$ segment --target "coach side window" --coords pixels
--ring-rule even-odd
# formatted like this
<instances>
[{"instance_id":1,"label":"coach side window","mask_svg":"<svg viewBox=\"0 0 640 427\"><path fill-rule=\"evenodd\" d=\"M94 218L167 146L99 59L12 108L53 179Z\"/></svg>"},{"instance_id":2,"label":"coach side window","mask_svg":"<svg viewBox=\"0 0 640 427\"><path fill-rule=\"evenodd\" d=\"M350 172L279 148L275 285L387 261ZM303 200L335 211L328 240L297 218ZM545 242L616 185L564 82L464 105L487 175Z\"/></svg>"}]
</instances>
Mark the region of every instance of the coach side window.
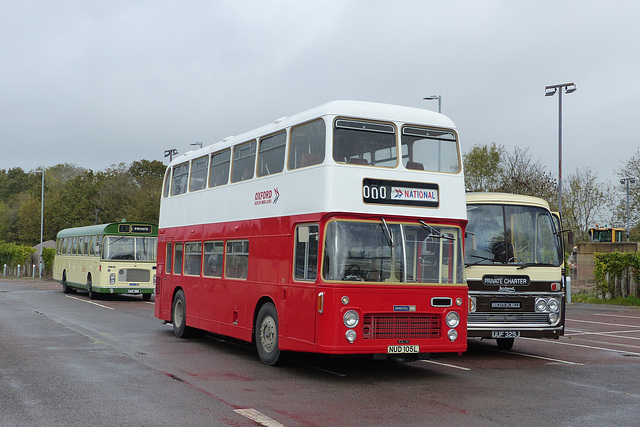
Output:
<instances>
[{"instance_id":1,"label":"coach side window","mask_svg":"<svg viewBox=\"0 0 640 427\"><path fill-rule=\"evenodd\" d=\"M251 141L234 147L233 155L232 176L232 182L238 182L247 180L253 178L255 166L256 146L256 141Z\"/></svg>"},{"instance_id":2,"label":"coach side window","mask_svg":"<svg viewBox=\"0 0 640 427\"><path fill-rule=\"evenodd\" d=\"M171 195L173 196L181 194L186 193L187 189L189 167L189 163L187 162L173 167L173 173Z\"/></svg>"},{"instance_id":3,"label":"coach side window","mask_svg":"<svg viewBox=\"0 0 640 427\"><path fill-rule=\"evenodd\" d=\"M297 126L291 129L290 146L288 165L290 170L322 163L324 161L325 153L326 128L325 122L321 119Z\"/></svg>"},{"instance_id":4,"label":"coach side window","mask_svg":"<svg viewBox=\"0 0 640 427\"><path fill-rule=\"evenodd\" d=\"M277 134L262 138L260 141L259 150L258 173L259 177L278 173L282 172L284 165L286 138L286 132L281 132Z\"/></svg>"},{"instance_id":5,"label":"coach side window","mask_svg":"<svg viewBox=\"0 0 640 427\"><path fill-rule=\"evenodd\" d=\"M189 187L189 191L196 191L204 189L206 186L208 167L209 156L203 156L192 161L191 170L190 182Z\"/></svg>"},{"instance_id":6,"label":"coach side window","mask_svg":"<svg viewBox=\"0 0 640 427\"><path fill-rule=\"evenodd\" d=\"M163 194L165 198L169 196L171 187L170 183L170 179L172 174L172 170L170 166L165 173L164 182L164 192Z\"/></svg>"},{"instance_id":7,"label":"coach side window","mask_svg":"<svg viewBox=\"0 0 640 427\"><path fill-rule=\"evenodd\" d=\"M226 149L224 150L213 154L211 158L211 164L209 178L209 187L214 187L227 184L229 179L230 161L230 149Z\"/></svg>"}]
</instances>

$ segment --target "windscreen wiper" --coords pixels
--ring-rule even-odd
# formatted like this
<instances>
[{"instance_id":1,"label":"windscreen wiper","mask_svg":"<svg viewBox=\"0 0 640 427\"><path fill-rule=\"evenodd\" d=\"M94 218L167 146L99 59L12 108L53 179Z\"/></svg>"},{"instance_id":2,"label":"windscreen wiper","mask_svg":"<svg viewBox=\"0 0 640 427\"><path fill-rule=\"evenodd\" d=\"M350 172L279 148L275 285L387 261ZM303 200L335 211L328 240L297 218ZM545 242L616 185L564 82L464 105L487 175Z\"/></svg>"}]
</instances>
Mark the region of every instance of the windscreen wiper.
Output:
<instances>
[{"instance_id":1,"label":"windscreen wiper","mask_svg":"<svg viewBox=\"0 0 640 427\"><path fill-rule=\"evenodd\" d=\"M389 246L394 247L395 245L393 240L393 236L391 231L388 226L384 218L381 218L383 226L383 230L384 230L386 235L388 238L389 242Z\"/></svg>"},{"instance_id":2,"label":"windscreen wiper","mask_svg":"<svg viewBox=\"0 0 640 427\"><path fill-rule=\"evenodd\" d=\"M425 229L427 229L430 233L429 237L438 238L442 238L453 241L456 239L453 237L448 236L444 235L436 229L425 222L421 220L419 220L419 221Z\"/></svg>"},{"instance_id":3,"label":"windscreen wiper","mask_svg":"<svg viewBox=\"0 0 640 427\"><path fill-rule=\"evenodd\" d=\"M475 255L468 255L468 256L476 258L479 258L479 260L475 262L471 263L465 264L465 267L472 266L478 264L483 261L489 261L493 263L494 261L493 259L481 256Z\"/></svg>"},{"instance_id":4,"label":"windscreen wiper","mask_svg":"<svg viewBox=\"0 0 640 427\"><path fill-rule=\"evenodd\" d=\"M551 267L555 266L555 265L547 263L538 263L533 262L529 263L524 263L517 268L518 269L523 269L528 267L537 266Z\"/></svg>"}]
</instances>

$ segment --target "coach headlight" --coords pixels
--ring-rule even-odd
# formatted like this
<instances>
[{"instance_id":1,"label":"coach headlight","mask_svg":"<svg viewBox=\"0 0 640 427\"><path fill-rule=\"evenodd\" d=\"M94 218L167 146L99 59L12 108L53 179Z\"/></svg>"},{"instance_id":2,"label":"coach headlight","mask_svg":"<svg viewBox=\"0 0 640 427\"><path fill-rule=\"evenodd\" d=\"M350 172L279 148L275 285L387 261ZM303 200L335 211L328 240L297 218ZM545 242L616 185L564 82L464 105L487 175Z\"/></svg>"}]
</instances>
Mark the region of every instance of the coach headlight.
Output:
<instances>
[{"instance_id":1,"label":"coach headlight","mask_svg":"<svg viewBox=\"0 0 640 427\"><path fill-rule=\"evenodd\" d=\"M111 273L109 277L109 281L110 285L115 285L116 281L116 278L115 273Z\"/></svg>"},{"instance_id":2,"label":"coach headlight","mask_svg":"<svg viewBox=\"0 0 640 427\"><path fill-rule=\"evenodd\" d=\"M450 329L447 334L449 339L451 342L455 342L458 336L458 332L454 329Z\"/></svg>"},{"instance_id":3,"label":"coach headlight","mask_svg":"<svg viewBox=\"0 0 640 427\"><path fill-rule=\"evenodd\" d=\"M553 325L557 323L559 319L559 315L557 312L553 312L548 315L548 319L550 324Z\"/></svg>"},{"instance_id":4,"label":"coach headlight","mask_svg":"<svg viewBox=\"0 0 640 427\"><path fill-rule=\"evenodd\" d=\"M460 322L460 318L457 312L453 311L450 311L446 316L446 321L447 325L451 328L454 328L458 326Z\"/></svg>"},{"instance_id":5,"label":"coach headlight","mask_svg":"<svg viewBox=\"0 0 640 427\"><path fill-rule=\"evenodd\" d=\"M535 311L538 312L546 312L547 310L547 301L543 298L537 298L535 302Z\"/></svg>"},{"instance_id":6,"label":"coach headlight","mask_svg":"<svg viewBox=\"0 0 640 427\"><path fill-rule=\"evenodd\" d=\"M357 312L353 310L349 310L344 313L343 317L343 321L346 327L351 328L353 328L358 325L359 321L359 316Z\"/></svg>"},{"instance_id":7,"label":"coach headlight","mask_svg":"<svg viewBox=\"0 0 640 427\"><path fill-rule=\"evenodd\" d=\"M548 300L547 307L548 305L548 310L552 312L558 312L559 310L559 301L555 298L551 298Z\"/></svg>"},{"instance_id":8,"label":"coach headlight","mask_svg":"<svg viewBox=\"0 0 640 427\"><path fill-rule=\"evenodd\" d=\"M476 297L469 297L469 312L476 312L477 302Z\"/></svg>"}]
</instances>

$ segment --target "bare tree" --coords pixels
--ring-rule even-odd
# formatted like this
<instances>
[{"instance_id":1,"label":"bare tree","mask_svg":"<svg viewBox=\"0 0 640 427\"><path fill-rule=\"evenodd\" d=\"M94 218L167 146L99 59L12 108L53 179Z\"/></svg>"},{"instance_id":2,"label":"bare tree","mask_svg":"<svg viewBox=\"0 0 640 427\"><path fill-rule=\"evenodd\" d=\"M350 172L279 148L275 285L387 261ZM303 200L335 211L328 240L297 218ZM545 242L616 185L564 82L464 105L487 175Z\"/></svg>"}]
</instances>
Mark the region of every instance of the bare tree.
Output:
<instances>
[{"instance_id":1,"label":"bare tree","mask_svg":"<svg viewBox=\"0 0 640 427\"><path fill-rule=\"evenodd\" d=\"M597 220L602 219L609 209L609 185L602 182L598 182L596 173L587 168L578 168L563 181L565 190L563 193L563 219L565 226L573 230L576 241L587 241L588 237L587 230L594 225Z\"/></svg>"}]
</instances>

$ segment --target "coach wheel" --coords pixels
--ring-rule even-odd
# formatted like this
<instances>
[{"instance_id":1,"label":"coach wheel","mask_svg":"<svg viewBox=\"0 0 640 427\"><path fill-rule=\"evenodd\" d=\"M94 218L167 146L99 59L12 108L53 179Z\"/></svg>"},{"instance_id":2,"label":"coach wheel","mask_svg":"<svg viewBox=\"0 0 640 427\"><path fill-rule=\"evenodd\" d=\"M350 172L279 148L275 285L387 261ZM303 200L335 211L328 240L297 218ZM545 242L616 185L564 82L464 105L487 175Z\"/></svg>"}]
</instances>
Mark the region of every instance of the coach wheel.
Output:
<instances>
[{"instance_id":1,"label":"coach wheel","mask_svg":"<svg viewBox=\"0 0 640 427\"><path fill-rule=\"evenodd\" d=\"M177 292L174 298L172 306L172 317L173 329L174 333L177 337L182 338L187 337L189 329L186 326L186 302L184 292L180 288Z\"/></svg>"},{"instance_id":2,"label":"coach wheel","mask_svg":"<svg viewBox=\"0 0 640 427\"><path fill-rule=\"evenodd\" d=\"M64 271L62 277L62 287L63 293L72 293L73 291L73 289L69 286L68 286L66 278L66 271Z\"/></svg>"},{"instance_id":3,"label":"coach wheel","mask_svg":"<svg viewBox=\"0 0 640 427\"><path fill-rule=\"evenodd\" d=\"M143 301L150 301L151 299L151 293L145 293L147 294L142 294L142 297Z\"/></svg>"},{"instance_id":4,"label":"coach wheel","mask_svg":"<svg viewBox=\"0 0 640 427\"><path fill-rule=\"evenodd\" d=\"M503 350L507 351L511 349L514 343L514 338L497 338L497 345L500 350Z\"/></svg>"},{"instance_id":5,"label":"coach wheel","mask_svg":"<svg viewBox=\"0 0 640 427\"><path fill-rule=\"evenodd\" d=\"M260 309L256 321L256 326L254 331L257 350L260 358L263 363L267 365L274 365L278 363L280 356L280 351L278 347L278 320L276 308L272 303L265 303Z\"/></svg>"},{"instance_id":6,"label":"coach wheel","mask_svg":"<svg viewBox=\"0 0 640 427\"><path fill-rule=\"evenodd\" d=\"M97 293L93 291L92 286L92 281L91 276L88 276L87 280L87 284L86 286L88 293L89 298L92 299L96 299L97 295Z\"/></svg>"}]
</instances>

